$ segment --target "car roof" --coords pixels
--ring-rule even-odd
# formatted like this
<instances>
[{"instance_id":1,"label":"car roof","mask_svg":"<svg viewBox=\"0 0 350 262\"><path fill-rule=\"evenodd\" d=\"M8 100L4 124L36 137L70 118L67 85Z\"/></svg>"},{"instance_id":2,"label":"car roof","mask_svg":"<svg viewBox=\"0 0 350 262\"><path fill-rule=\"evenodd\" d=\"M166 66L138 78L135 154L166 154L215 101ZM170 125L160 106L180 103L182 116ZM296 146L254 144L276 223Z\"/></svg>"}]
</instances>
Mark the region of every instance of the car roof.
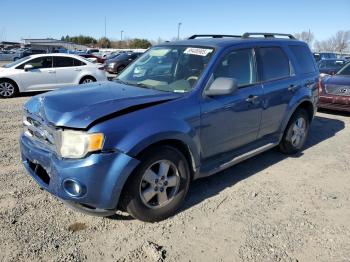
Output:
<instances>
[{"instance_id":1,"label":"car roof","mask_svg":"<svg viewBox=\"0 0 350 262\"><path fill-rule=\"evenodd\" d=\"M58 53L47 53L43 54L34 54L29 57L33 58L37 58L45 56L52 56L57 57L55 56L68 57L80 59L83 58L79 55L74 54Z\"/></svg>"},{"instance_id":2,"label":"car roof","mask_svg":"<svg viewBox=\"0 0 350 262\"><path fill-rule=\"evenodd\" d=\"M344 62L347 61L343 58L338 58L340 59L336 58L326 58L319 61L342 61Z\"/></svg>"},{"instance_id":3,"label":"car roof","mask_svg":"<svg viewBox=\"0 0 350 262\"><path fill-rule=\"evenodd\" d=\"M275 42L281 43L296 44L294 43L302 44L306 44L306 43L295 39L275 38L262 38L258 37L254 38L244 38L236 37L238 38L230 37L222 38L206 38L190 39L178 41L168 42L163 43L158 45L159 46L170 45L182 45L203 46L217 48L223 48L235 45L247 43L277 43Z\"/></svg>"}]
</instances>

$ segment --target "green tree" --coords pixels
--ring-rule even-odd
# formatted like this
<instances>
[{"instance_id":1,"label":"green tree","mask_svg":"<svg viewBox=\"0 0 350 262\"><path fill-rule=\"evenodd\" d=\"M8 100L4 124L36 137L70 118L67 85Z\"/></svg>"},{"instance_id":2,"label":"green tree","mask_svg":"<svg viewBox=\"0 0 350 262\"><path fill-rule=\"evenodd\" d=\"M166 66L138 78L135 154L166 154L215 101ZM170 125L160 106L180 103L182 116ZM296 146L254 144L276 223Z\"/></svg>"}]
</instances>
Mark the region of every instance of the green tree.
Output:
<instances>
[{"instance_id":1,"label":"green tree","mask_svg":"<svg viewBox=\"0 0 350 262\"><path fill-rule=\"evenodd\" d=\"M130 42L130 48L135 48L146 49L152 46L151 42L146 39L136 39L138 38L134 39Z\"/></svg>"},{"instance_id":2,"label":"green tree","mask_svg":"<svg viewBox=\"0 0 350 262\"><path fill-rule=\"evenodd\" d=\"M97 43L97 45L101 48L110 48L111 46L111 42L108 38L104 37L103 37L99 39Z\"/></svg>"}]
</instances>

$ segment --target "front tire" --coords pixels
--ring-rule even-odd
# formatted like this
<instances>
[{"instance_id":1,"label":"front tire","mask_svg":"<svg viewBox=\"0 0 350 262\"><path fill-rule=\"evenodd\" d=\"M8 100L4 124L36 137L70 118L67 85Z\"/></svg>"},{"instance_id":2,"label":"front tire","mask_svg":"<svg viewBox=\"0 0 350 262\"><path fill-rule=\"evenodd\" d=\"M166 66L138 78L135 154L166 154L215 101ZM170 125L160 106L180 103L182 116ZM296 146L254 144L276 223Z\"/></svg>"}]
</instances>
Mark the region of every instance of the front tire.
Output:
<instances>
[{"instance_id":1,"label":"front tire","mask_svg":"<svg viewBox=\"0 0 350 262\"><path fill-rule=\"evenodd\" d=\"M14 97L18 95L19 91L18 87L15 82L8 80L0 80L0 98L10 98Z\"/></svg>"},{"instance_id":2,"label":"front tire","mask_svg":"<svg viewBox=\"0 0 350 262\"><path fill-rule=\"evenodd\" d=\"M309 130L310 122L308 113L302 109L298 109L293 115L290 120L288 124L282 139L279 146L280 151L285 154L289 155L299 153L302 149L305 143Z\"/></svg>"},{"instance_id":3,"label":"front tire","mask_svg":"<svg viewBox=\"0 0 350 262\"><path fill-rule=\"evenodd\" d=\"M147 222L154 222L163 220L175 214L177 210L183 203L189 188L190 178L190 170L186 159L181 152L174 148L169 146L162 146L152 149L141 155L140 160L141 164L137 168L128 181L124 189L121 202L122 208L126 210L132 217Z\"/></svg>"}]
</instances>

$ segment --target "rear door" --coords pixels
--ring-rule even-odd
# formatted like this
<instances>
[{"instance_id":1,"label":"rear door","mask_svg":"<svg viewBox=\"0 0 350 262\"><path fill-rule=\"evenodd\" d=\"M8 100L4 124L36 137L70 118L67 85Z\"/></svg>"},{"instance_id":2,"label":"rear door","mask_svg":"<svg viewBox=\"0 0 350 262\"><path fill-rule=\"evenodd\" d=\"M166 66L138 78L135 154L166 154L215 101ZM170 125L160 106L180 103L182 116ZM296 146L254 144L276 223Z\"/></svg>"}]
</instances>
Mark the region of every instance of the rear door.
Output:
<instances>
[{"instance_id":1,"label":"rear door","mask_svg":"<svg viewBox=\"0 0 350 262\"><path fill-rule=\"evenodd\" d=\"M280 46L261 46L257 52L259 75L260 80L263 86L264 93L262 117L261 125L259 133L259 138L278 132L285 115L289 103L294 94L300 87L300 82L295 73L294 68L288 56L284 47Z\"/></svg>"},{"instance_id":2,"label":"rear door","mask_svg":"<svg viewBox=\"0 0 350 262\"><path fill-rule=\"evenodd\" d=\"M84 63L79 60L75 59L71 57L59 56L54 56L53 59L53 66L56 73L57 86L58 88L63 86L75 84L78 84L80 77L82 69L82 66L85 65Z\"/></svg>"}]
</instances>

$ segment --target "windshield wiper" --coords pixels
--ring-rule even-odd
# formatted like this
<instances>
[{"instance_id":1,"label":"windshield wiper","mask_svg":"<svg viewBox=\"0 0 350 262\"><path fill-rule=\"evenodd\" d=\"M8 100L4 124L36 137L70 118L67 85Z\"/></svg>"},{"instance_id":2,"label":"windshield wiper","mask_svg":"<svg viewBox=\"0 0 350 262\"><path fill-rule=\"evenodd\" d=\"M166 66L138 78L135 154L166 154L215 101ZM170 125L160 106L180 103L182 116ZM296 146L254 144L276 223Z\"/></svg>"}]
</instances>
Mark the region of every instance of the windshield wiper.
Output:
<instances>
[{"instance_id":1,"label":"windshield wiper","mask_svg":"<svg viewBox=\"0 0 350 262\"><path fill-rule=\"evenodd\" d=\"M117 78L113 80L119 83L127 85L131 85L132 84L126 81L124 81L118 78Z\"/></svg>"}]
</instances>

